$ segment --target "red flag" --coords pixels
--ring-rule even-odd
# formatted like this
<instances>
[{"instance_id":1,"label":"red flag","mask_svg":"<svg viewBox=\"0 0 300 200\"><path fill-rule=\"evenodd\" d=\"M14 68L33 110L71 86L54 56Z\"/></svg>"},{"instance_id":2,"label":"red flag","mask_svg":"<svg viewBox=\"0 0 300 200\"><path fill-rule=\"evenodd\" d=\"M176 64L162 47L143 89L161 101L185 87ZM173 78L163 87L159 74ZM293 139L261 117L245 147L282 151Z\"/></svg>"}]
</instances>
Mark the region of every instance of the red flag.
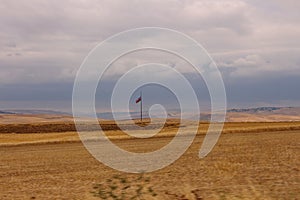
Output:
<instances>
[{"instance_id":1,"label":"red flag","mask_svg":"<svg viewBox=\"0 0 300 200\"><path fill-rule=\"evenodd\" d=\"M136 98L136 103L139 103L142 99L140 96L137 100Z\"/></svg>"}]
</instances>

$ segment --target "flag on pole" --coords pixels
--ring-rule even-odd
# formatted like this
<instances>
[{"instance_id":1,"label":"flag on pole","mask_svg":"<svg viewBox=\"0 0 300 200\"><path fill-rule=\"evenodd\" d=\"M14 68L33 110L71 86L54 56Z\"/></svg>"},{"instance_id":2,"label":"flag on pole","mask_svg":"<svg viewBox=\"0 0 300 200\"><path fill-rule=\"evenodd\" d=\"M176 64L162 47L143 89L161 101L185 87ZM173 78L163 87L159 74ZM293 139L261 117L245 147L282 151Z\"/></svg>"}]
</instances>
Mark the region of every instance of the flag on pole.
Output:
<instances>
[{"instance_id":1,"label":"flag on pole","mask_svg":"<svg viewBox=\"0 0 300 200\"><path fill-rule=\"evenodd\" d=\"M135 102L136 102L136 104L140 102L140 119L142 123L143 118L142 113L143 109L142 96L142 91L140 91L140 95L139 98L137 98Z\"/></svg>"},{"instance_id":2,"label":"flag on pole","mask_svg":"<svg viewBox=\"0 0 300 200\"><path fill-rule=\"evenodd\" d=\"M136 98L136 103L139 103L142 99L141 95L137 100Z\"/></svg>"}]
</instances>

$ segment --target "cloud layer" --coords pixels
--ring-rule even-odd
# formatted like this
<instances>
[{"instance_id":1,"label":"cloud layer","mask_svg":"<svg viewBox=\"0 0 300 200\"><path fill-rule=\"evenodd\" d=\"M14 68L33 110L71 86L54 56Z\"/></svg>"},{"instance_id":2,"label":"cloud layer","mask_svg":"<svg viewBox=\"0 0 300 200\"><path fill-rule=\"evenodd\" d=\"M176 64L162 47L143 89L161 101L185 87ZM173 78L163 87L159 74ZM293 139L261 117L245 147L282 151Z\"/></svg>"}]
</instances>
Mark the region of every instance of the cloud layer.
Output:
<instances>
[{"instance_id":1,"label":"cloud layer","mask_svg":"<svg viewBox=\"0 0 300 200\"><path fill-rule=\"evenodd\" d=\"M39 88L41 84L47 85L49 91L56 85L66 85L66 89L73 82L76 72L84 58L93 47L106 38L121 31L133 28L149 26L165 27L181 31L191 36L204 46L213 57L223 74L225 83L231 95L238 96L242 86L253 92L252 102L268 102L275 97L271 95L261 95L267 90L283 90L288 91L292 80L299 85L297 79L300 75L300 3L295 0L282 1L278 0L267 1L249 0L218 0L214 1L202 0L198 1L190 0L142 1L132 0L126 1L92 0L64 1L30 0L26 1L8 0L2 0L0 6L0 80L2 96L0 100L17 100L23 98L12 94L32 90L32 88ZM300 99L292 90L276 97L283 101L298 101ZM167 58L159 60L165 63L170 63L178 66L183 63ZM31 96L33 100L42 93L37 89ZM63 92L59 90L53 96L63 96ZM271 87L263 90L257 83ZM241 97L233 99L241 101L246 101ZM280 83L282 87L277 87L272 84ZM119 74L125 67L119 66ZM23 85L22 90L18 86Z\"/></svg>"}]
</instances>

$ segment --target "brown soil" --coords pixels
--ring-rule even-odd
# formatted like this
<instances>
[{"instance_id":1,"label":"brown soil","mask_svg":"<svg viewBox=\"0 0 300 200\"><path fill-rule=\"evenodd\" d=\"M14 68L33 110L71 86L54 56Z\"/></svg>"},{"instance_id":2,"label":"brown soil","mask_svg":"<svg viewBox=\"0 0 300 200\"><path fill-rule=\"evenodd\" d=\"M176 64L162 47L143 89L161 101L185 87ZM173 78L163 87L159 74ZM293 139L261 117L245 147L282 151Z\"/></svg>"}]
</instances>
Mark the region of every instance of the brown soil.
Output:
<instances>
[{"instance_id":1,"label":"brown soil","mask_svg":"<svg viewBox=\"0 0 300 200\"><path fill-rule=\"evenodd\" d=\"M217 144L211 153L205 159L199 159L198 154L204 135L198 135L195 139L193 144L183 156L171 165L163 169L144 175L149 178L149 183L157 195L155 197L145 194L144 199L299 199L300 177L300 144L300 131L289 129L289 127L298 126L298 124L281 123L277 124L262 124L234 123L226 125L225 131L230 129L235 134L222 134ZM0 146L0 199L97 199L91 192L95 191L95 184L99 183L105 184L116 175L126 178L132 184L147 184L143 182L134 182L140 175L121 173L106 166L94 159L79 142L73 143L42 144L11 146ZM132 139L115 141L119 145L129 150L138 152L142 149L149 151L156 149L169 141L170 137L158 137L149 139ZM271 127L277 131L263 131ZM32 134L19 134L23 137L27 137ZM18 134L7 134L11 137ZM52 133L43 135L49 137ZM279 131L283 128L287 130Z\"/></svg>"}]
</instances>

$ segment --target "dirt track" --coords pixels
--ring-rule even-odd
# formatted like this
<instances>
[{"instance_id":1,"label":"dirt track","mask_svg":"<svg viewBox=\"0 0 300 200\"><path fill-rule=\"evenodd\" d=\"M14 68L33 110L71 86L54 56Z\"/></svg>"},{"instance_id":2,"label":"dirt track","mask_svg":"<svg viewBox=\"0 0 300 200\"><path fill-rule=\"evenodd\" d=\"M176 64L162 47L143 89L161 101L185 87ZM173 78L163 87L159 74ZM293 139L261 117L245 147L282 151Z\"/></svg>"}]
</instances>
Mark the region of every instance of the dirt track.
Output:
<instances>
[{"instance_id":1,"label":"dirt track","mask_svg":"<svg viewBox=\"0 0 300 200\"><path fill-rule=\"evenodd\" d=\"M196 197L206 199L298 199L300 184L300 149L299 145L300 137L300 131L274 132L239 134L223 134L214 150L204 159L200 160L197 155L203 136L197 136L192 146L181 158L171 165L161 170L148 174L153 189L158 195L154 198L161 199L196 199ZM94 183L100 183L117 174L133 179L138 176L133 174L124 174L111 169L100 163L91 156L80 143L67 143L61 144L28 145L11 147L0 147L0 199L95 199L91 193ZM144 140L130 140L118 141L119 145L133 151L146 150L152 150L167 143L171 138L155 138Z\"/></svg>"}]
</instances>

